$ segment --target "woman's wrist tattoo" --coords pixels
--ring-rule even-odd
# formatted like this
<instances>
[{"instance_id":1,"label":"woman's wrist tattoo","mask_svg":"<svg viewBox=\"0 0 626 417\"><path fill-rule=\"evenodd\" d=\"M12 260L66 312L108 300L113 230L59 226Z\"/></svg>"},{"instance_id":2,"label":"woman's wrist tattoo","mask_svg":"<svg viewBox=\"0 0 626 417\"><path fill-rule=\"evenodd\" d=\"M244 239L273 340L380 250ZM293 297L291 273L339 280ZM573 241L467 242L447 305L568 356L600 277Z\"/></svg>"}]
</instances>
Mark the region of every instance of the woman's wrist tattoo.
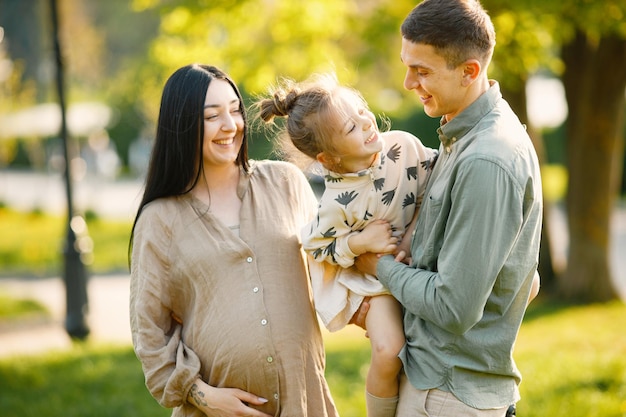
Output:
<instances>
[{"instance_id":1,"label":"woman's wrist tattoo","mask_svg":"<svg viewBox=\"0 0 626 417\"><path fill-rule=\"evenodd\" d=\"M198 385L194 383L192 386L189 394L195 403L200 406L206 406L208 405L205 399L204 398L205 394L199 390L199 389Z\"/></svg>"}]
</instances>

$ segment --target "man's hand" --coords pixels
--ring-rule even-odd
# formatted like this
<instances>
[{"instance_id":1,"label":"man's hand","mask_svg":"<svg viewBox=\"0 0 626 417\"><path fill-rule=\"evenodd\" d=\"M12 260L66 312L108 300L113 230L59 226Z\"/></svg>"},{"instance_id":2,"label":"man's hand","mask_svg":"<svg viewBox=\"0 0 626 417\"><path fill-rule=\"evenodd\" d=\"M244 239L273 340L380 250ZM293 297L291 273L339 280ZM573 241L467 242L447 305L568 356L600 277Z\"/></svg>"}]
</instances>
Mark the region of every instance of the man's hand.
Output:
<instances>
[{"instance_id":1,"label":"man's hand","mask_svg":"<svg viewBox=\"0 0 626 417\"><path fill-rule=\"evenodd\" d=\"M411 253L404 250L399 250L395 255L395 256L394 260L397 262L401 262L407 265L411 265L413 259L409 256L407 256L407 253Z\"/></svg>"},{"instance_id":2,"label":"man's hand","mask_svg":"<svg viewBox=\"0 0 626 417\"><path fill-rule=\"evenodd\" d=\"M354 264L359 271L375 276L376 276L376 270L377 264L381 255L374 253L368 252L358 256L355 260Z\"/></svg>"},{"instance_id":3,"label":"man's hand","mask_svg":"<svg viewBox=\"0 0 626 417\"><path fill-rule=\"evenodd\" d=\"M366 330L366 317L369 310L370 305L369 301L372 297L365 297L359 308L352 317L349 322L349 324L354 324ZM367 332L366 335L367 337Z\"/></svg>"}]
</instances>

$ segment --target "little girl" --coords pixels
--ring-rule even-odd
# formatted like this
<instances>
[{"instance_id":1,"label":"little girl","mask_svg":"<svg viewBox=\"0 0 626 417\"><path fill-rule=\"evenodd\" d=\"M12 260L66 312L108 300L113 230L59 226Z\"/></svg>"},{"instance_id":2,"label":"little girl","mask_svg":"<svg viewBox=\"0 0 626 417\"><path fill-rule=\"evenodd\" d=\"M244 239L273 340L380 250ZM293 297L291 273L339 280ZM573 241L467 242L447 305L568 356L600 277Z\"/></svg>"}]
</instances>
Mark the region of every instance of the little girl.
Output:
<instances>
[{"instance_id":1,"label":"little girl","mask_svg":"<svg viewBox=\"0 0 626 417\"><path fill-rule=\"evenodd\" d=\"M408 133L399 131L379 132L375 117L360 94L353 89L339 85L334 75L321 75L299 84L287 80L273 91L272 97L258 101L258 117L270 124L276 116L286 117L279 148L287 158L297 163L302 155L310 163L319 162L323 168L325 190L320 200L317 218L302 231L303 247L308 254L315 306L321 320L330 331L336 331L348 324L365 297L372 297L365 324L372 347L371 366L366 379L366 403L368 417L395 416L398 394L398 374L402 366L398 354L405 342L400 305L378 281L375 277L364 274L354 267L354 259L364 252L393 253L416 214L437 152L423 146L419 139ZM386 240L374 240L369 237L376 234L387 231ZM409 254L410 234L401 244Z\"/></svg>"}]
</instances>

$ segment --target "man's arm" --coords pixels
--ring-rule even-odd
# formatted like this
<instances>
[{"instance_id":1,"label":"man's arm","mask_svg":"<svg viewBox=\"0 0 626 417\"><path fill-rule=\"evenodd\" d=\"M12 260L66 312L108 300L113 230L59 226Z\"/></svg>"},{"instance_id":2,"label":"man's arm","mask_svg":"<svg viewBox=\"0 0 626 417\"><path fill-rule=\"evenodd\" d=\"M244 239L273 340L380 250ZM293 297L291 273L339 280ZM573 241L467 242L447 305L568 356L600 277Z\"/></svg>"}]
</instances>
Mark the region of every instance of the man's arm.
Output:
<instances>
[{"instance_id":1,"label":"man's arm","mask_svg":"<svg viewBox=\"0 0 626 417\"><path fill-rule=\"evenodd\" d=\"M436 271L420 269L418 259L413 258L419 268L414 268L395 261L389 256L380 258L376 263L370 258L366 267L371 270L372 266L376 265L376 275L381 281L408 311L452 333L462 334L477 323L482 317L485 305L491 293L497 277L507 259L522 226L523 192L507 172L496 163L488 160L479 159L458 168L448 200L440 202L438 215L446 222L443 240L436 261Z\"/></svg>"}]
</instances>

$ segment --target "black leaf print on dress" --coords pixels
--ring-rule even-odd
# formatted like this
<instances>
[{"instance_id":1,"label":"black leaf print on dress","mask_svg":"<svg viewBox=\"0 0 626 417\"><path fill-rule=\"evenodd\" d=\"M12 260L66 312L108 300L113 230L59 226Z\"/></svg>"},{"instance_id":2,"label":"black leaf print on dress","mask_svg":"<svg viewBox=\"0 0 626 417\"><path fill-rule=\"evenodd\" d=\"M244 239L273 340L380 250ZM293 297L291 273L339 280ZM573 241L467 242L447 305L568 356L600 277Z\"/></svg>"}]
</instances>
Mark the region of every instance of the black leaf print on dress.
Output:
<instances>
[{"instance_id":1,"label":"black leaf print on dress","mask_svg":"<svg viewBox=\"0 0 626 417\"><path fill-rule=\"evenodd\" d=\"M335 177L329 174L328 174L324 176L325 180L326 181L332 183L338 183L344 180L343 179L342 177Z\"/></svg>"},{"instance_id":2,"label":"black leaf print on dress","mask_svg":"<svg viewBox=\"0 0 626 417\"><path fill-rule=\"evenodd\" d=\"M356 225L356 220L351 224L349 224L347 218L345 221L344 219L344 224L346 225L348 229L352 229L354 225L355 223Z\"/></svg>"},{"instance_id":3,"label":"black leaf print on dress","mask_svg":"<svg viewBox=\"0 0 626 417\"><path fill-rule=\"evenodd\" d=\"M439 154L437 152L431 159L425 160L420 163L421 166L426 170L432 170L438 158Z\"/></svg>"},{"instance_id":4,"label":"black leaf print on dress","mask_svg":"<svg viewBox=\"0 0 626 417\"><path fill-rule=\"evenodd\" d=\"M312 254L314 258L315 259L316 259L320 256L321 256L323 252L322 248L317 248Z\"/></svg>"},{"instance_id":5,"label":"black leaf print on dress","mask_svg":"<svg viewBox=\"0 0 626 417\"><path fill-rule=\"evenodd\" d=\"M370 213L370 212L366 210L364 215L363 218L364 221L368 221L373 215L373 213Z\"/></svg>"},{"instance_id":6,"label":"black leaf print on dress","mask_svg":"<svg viewBox=\"0 0 626 417\"><path fill-rule=\"evenodd\" d=\"M396 143L391 147L387 153L388 158L394 162L396 162L399 158L401 152L401 146L400 145Z\"/></svg>"},{"instance_id":7,"label":"black leaf print on dress","mask_svg":"<svg viewBox=\"0 0 626 417\"><path fill-rule=\"evenodd\" d=\"M414 166L406 168L407 178L408 180L413 179L417 179L418 174L417 167L418 166Z\"/></svg>"},{"instance_id":8,"label":"black leaf print on dress","mask_svg":"<svg viewBox=\"0 0 626 417\"><path fill-rule=\"evenodd\" d=\"M416 203L416 201L415 194L411 192L411 193L406 195L403 201L402 207L404 208L408 206Z\"/></svg>"},{"instance_id":9,"label":"black leaf print on dress","mask_svg":"<svg viewBox=\"0 0 626 417\"><path fill-rule=\"evenodd\" d=\"M380 200L386 205L390 205L395 195L396 189L394 189L383 193L383 198Z\"/></svg>"},{"instance_id":10,"label":"black leaf print on dress","mask_svg":"<svg viewBox=\"0 0 626 417\"><path fill-rule=\"evenodd\" d=\"M333 262L336 263L335 256L335 254L336 240L333 240L324 250L324 254L327 256L331 256Z\"/></svg>"},{"instance_id":11,"label":"black leaf print on dress","mask_svg":"<svg viewBox=\"0 0 626 417\"><path fill-rule=\"evenodd\" d=\"M331 238L335 236L336 235L336 231L334 227L334 226L330 228L327 231L322 233L322 237L325 238Z\"/></svg>"},{"instance_id":12,"label":"black leaf print on dress","mask_svg":"<svg viewBox=\"0 0 626 417\"><path fill-rule=\"evenodd\" d=\"M385 182L385 178L381 178L374 180L374 186L376 191L380 191L383 187Z\"/></svg>"},{"instance_id":13,"label":"black leaf print on dress","mask_svg":"<svg viewBox=\"0 0 626 417\"><path fill-rule=\"evenodd\" d=\"M340 204L344 205L345 208L347 208L347 205L353 201L358 195L359 194L355 191L346 192L340 194L335 200L336 201Z\"/></svg>"}]
</instances>

